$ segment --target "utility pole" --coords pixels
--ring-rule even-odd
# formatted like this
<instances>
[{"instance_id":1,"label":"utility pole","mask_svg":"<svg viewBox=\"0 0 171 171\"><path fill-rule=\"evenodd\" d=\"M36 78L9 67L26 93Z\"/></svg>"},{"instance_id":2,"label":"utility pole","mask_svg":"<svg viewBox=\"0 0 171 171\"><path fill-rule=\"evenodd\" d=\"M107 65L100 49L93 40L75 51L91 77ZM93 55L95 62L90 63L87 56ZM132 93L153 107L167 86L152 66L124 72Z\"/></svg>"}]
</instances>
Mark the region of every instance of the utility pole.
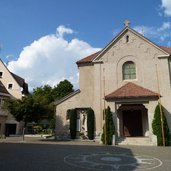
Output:
<instances>
[{"instance_id":1,"label":"utility pole","mask_svg":"<svg viewBox=\"0 0 171 171\"><path fill-rule=\"evenodd\" d=\"M105 98L105 68L103 68L103 87L104 97L103 101L104 99L104 107L103 111L104 121L104 141L106 146L106 111Z\"/></svg>"}]
</instances>

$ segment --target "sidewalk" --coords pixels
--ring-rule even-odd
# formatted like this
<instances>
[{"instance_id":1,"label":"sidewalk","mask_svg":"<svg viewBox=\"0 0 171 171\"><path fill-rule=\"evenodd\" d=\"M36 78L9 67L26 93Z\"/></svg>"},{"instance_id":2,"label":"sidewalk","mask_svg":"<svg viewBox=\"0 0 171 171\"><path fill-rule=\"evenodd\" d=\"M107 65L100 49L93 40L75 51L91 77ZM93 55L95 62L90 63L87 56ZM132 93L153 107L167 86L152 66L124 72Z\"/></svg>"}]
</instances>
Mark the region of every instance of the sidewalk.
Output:
<instances>
[{"instance_id":1,"label":"sidewalk","mask_svg":"<svg viewBox=\"0 0 171 171\"><path fill-rule=\"evenodd\" d=\"M84 141L80 140L76 140L62 141L58 141L53 138L55 137L47 138L46 138L40 135L25 135L24 137L24 141L22 136L13 136L7 137L4 139L0 139L0 143L20 143L41 144L51 144L68 145L94 145L98 146L96 145L102 145L98 143L100 142L88 141L90 140L85 141L84 139Z\"/></svg>"}]
</instances>

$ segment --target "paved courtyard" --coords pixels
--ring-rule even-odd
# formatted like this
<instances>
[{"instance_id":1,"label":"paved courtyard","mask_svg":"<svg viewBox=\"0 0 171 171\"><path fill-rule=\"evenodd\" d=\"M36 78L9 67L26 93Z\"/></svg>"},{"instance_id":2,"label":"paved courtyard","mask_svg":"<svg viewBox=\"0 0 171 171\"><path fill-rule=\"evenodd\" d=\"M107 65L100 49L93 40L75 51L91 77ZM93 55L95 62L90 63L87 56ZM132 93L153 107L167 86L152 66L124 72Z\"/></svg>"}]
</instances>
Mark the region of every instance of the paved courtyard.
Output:
<instances>
[{"instance_id":1,"label":"paved courtyard","mask_svg":"<svg viewBox=\"0 0 171 171\"><path fill-rule=\"evenodd\" d=\"M131 146L108 146L100 145L95 142L80 142L76 141L56 142L51 140L47 141L40 138L26 138L24 142L22 141L21 137L12 137L5 140L0 140L0 170L3 171L89 171L93 170L102 171L102 170L109 171L133 171L137 170L160 171L171 171L171 147L153 147Z\"/></svg>"}]
</instances>

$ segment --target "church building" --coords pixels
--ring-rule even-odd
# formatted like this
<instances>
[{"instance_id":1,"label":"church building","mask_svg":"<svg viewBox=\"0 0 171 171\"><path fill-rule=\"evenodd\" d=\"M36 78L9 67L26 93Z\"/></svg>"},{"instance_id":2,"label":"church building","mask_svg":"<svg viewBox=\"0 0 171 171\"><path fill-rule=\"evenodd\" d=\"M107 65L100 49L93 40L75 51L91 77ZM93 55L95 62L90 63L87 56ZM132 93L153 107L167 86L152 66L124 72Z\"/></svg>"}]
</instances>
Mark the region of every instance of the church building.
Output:
<instances>
[{"instance_id":1,"label":"church building","mask_svg":"<svg viewBox=\"0 0 171 171\"><path fill-rule=\"evenodd\" d=\"M100 51L82 59L76 62L79 70L79 83L80 89L55 102L56 110L56 139L63 139L68 138L70 134L69 129L69 119L66 112L70 109L77 109L77 133L86 133L87 129L86 122L86 112L88 108L92 108L95 115L95 140L100 142L102 132L104 123L103 110L109 106L112 112L115 126L115 131L116 143L124 144L128 144L157 145L156 138L152 130L152 123L154 116L154 112L160 98L169 127L171 131L171 48L160 46L151 41L143 35L132 29L129 24L129 21L125 21L125 26L117 36Z\"/></svg>"}]
</instances>

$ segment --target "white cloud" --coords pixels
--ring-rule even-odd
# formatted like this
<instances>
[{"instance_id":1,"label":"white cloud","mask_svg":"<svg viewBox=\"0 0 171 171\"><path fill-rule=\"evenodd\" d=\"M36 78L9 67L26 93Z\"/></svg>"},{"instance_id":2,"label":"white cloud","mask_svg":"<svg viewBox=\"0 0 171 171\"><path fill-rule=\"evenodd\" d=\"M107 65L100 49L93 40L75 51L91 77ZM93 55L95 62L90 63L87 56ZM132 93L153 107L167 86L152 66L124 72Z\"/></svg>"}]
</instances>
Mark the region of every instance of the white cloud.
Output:
<instances>
[{"instance_id":1,"label":"white cloud","mask_svg":"<svg viewBox=\"0 0 171 171\"><path fill-rule=\"evenodd\" d=\"M71 34L75 32L71 29L69 28L64 27L66 26L61 25L57 28L56 32L57 31L56 33L57 37L63 38L64 34Z\"/></svg>"},{"instance_id":2,"label":"white cloud","mask_svg":"<svg viewBox=\"0 0 171 171\"><path fill-rule=\"evenodd\" d=\"M170 16L171 16L171 0L161 0L162 4L161 6L164 10L165 15Z\"/></svg>"},{"instance_id":3,"label":"white cloud","mask_svg":"<svg viewBox=\"0 0 171 171\"><path fill-rule=\"evenodd\" d=\"M148 36L149 35L154 35L155 34L154 27L142 26L135 26L134 29L135 30L141 34Z\"/></svg>"},{"instance_id":4,"label":"white cloud","mask_svg":"<svg viewBox=\"0 0 171 171\"><path fill-rule=\"evenodd\" d=\"M170 29L171 25L171 23L169 22L164 22L162 26L157 30L159 31L163 31L169 29Z\"/></svg>"},{"instance_id":5,"label":"white cloud","mask_svg":"<svg viewBox=\"0 0 171 171\"><path fill-rule=\"evenodd\" d=\"M92 53L97 52L100 48L95 48L90 45L86 42L83 41L76 38L71 40L72 41L67 41L64 37L65 34L73 34L74 32L73 30L64 26L59 26L57 29L57 34L47 35L31 43L30 45L26 46L20 54L18 59L15 61L9 61L8 66L9 70L23 77L29 85L30 89L43 85L48 84L52 86L57 84L60 80L66 79L70 80L75 86L78 86L78 70L75 62L80 59Z\"/></svg>"},{"instance_id":6,"label":"white cloud","mask_svg":"<svg viewBox=\"0 0 171 171\"><path fill-rule=\"evenodd\" d=\"M163 22L163 24L159 27L158 28L156 27L140 26L138 26L134 27L135 30L141 34L142 34L146 37L147 37L151 39L154 39L152 38L160 40L161 42L165 41L169 41L166 39L169 39L170 41L171 36L171 32L170 30L171 26L171 22Z\"/></svg>"}]
</instances>

